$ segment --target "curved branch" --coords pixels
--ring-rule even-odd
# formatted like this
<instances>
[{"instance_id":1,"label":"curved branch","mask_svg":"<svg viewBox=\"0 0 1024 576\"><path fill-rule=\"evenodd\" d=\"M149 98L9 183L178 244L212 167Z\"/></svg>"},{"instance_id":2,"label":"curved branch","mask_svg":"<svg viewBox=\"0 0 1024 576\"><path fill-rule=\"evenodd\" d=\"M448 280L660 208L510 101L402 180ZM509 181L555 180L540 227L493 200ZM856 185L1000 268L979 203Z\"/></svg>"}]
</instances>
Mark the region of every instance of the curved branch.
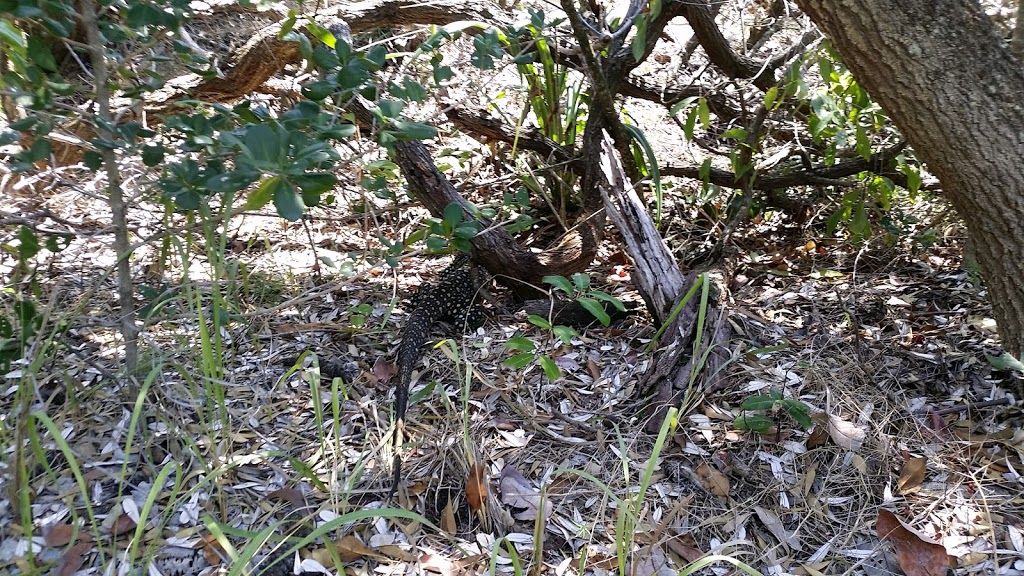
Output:
<instances>
[{"instance_id":1,"label":"curved branch","mask_svg":"<svg viewBox=\"0 0 1024 576\"><path fill-rule=\"evenodd\" d=\"M906 176L895 171L895 158L905 147L905 143L900 143L873 154L869 160L858 158L826 167L821 167L784 174L761 174L752 185L752 189L764 191L811 185L852 186L856 183L840 180L863 172L870 172L888 178L898 185L905 188L908 184ZM712 168L709 173L709 182L722 187L737 189L743 188L747 183L736 177L732 171ZM701 179L699 166L672 166L661 167L661 175Z\"/></svg>"}]
</instances>

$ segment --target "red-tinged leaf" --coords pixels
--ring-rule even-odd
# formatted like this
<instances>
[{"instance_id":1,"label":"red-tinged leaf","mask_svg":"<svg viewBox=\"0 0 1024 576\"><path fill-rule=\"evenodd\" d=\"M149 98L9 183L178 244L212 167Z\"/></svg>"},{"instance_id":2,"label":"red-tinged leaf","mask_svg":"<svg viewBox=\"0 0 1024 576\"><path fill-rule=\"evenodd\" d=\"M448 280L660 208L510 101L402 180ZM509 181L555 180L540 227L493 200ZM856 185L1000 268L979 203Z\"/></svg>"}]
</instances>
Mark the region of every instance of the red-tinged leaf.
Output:
<instances>
[{"instance_id":1,"label":"red-tinged leaf","mask_svg":"<svg viewBox=\"0 0 1024 576\"><path fill-rule=\"evenodd\" d=\"M670 549L688 562L692 563L704 556L704 552L700 550L694 537L689 533L678 534L668 539L667 544Z\"/></svg>"},{"instance_id":2,"label":"red-tinged leaf","mask_svg":"<svg viewBox=\"0 0 1024 576\"><path fill-rule=\"evenodd\" d=\"M93 546L91 542L81 542L68 549L63 556L55 572L56 576L70 576L77 572L84 564L86 557L91 550Z\"/></svg>"},{"instance_id":3,"label":"red-tinged leaf","mask_svg":"<svg viewBox=\"0 0 1024 576\"><path fill-rule=\"evenodd\" d=\"M382 357L378 357L373 366L370 374L380 382L388 382L397 372L397 367L395 363L384 360Z\"/></svg>"},{"instance_id":4,"label":"red-tinged leaf","mask_svg":"<svg viewBox=\"0 0 1024 576\"><path fill-rule=\"evenodd\" d=\"M302 509L305 505L305 499L302 493L298 490L287 488L283 488L281 489L275 490L267 494L267 499L281 501L289 504L294 509Z\"/></svg>"},{"instance_id":5,"label":"red-tinged leaf","mask_svg":"<svg viewBox=\"0 0 1024 576\"><path fill-rule=\"evenodd\" d=\"M72 542L76 529L75 525L69 524L61 524L53 527L45 536L44 540L47 545L53 547L62 547Z\"/></svg>"},{"instance_id":6,"label":"red-tinged leaf","mask_svg":"<svg viewBox=\"0 0 1024 576\"><path fill-rule=\"evenodd\" d=\"M879 511L876 523L877 533L880 539L888 539L895 547L898 563L907 576L945 576L950 565L950 559L943 545L932 540L919 533L896 516L890 511L883 509Z\"/></svg>"},{"instance_id":7,"label":"red-tinged leaf","mask_svg":"<svg viewBox=\"0 0 1024 576\"><path fill-rule=\"evenodd\" d=\"M466 489L467 502L471 511L475 513L483 509L483 504L487 494L487 489L485 469L483 465L479 464L474 464L471 469L467 480Z\"/></svg>"},{"instance_id":8,"label":"red-tinged leaf","mask_svg":"<svg viewBox=\"0 0 1024 576\"><path fill-rule=\"evenodd\" d=\"M204 557L211 566L218 566L223 563L228 557L228 555L219 542L216 537L211 534L207 534L195 544L194 548L202 550Z\"/></svg>"},{"instance_id":9,"label":"red-tinged leaf","mask_svg":"<svg viewBox=\"0 0 1024 576\"><path fill-rule=\"evenodd\" d=\"M117 519L111 529L111 533L116 536L119 536L135 530L137 524L129 515L122 513Z\"/></svg>"}]
</instances>

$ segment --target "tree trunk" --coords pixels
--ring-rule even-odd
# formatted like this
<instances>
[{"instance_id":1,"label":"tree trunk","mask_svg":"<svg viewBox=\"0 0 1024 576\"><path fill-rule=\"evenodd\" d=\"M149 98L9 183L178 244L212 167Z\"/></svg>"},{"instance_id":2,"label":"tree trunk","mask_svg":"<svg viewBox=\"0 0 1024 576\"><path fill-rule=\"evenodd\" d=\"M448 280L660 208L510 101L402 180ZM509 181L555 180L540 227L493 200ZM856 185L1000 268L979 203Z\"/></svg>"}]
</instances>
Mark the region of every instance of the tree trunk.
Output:
<instances>
[{"instance_id":1,"label":"tree trunk","mask_svg":"<svg viewBox=\"0 0 1024 576\"><path fill-rule=\"evenodd\" d=\"M1024 69L1005 47L994 27L975 0L797 0L799 4L831 40L855 76L887 112L919 156L943 184L944 191L967 224L1006 350L1018 357L1024 352L1024 170L1021 166L1024 149Z\"/></svg>"}]
</instances>

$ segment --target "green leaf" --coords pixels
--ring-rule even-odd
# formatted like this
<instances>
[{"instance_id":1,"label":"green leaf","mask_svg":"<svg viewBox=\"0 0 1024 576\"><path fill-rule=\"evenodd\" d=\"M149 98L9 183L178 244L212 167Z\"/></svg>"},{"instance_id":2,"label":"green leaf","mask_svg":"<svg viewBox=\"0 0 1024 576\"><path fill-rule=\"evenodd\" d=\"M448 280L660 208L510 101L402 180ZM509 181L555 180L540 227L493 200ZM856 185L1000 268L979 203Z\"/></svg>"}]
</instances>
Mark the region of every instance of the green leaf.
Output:
<instances>
[{"instance_id":1,"label":"green leaf","mask_svg":"<svg viewBox=\"0 0 1024 576\"><path fill-rule=\"evenodd\" d=\"M245 210L259 210L266 206L274 197L275 190L285 182L283 176L276 176L265 181L254 191L247 197L244 207Z\"/></svg>"},{"instance_id":2,"label":"green leaf","mask_svg":"<svg viewBox=\"0 0 1024 576\"><path fill-rule=\"evenodd\" d=\"M531 340L522 336L518 336L508 340L503 346L511 350L526 351L533 351L536 347L535 343Z\"/></svg>"},{"instance_id":3,"label":"green leaf","mask_svg":"<svg viewBox=\"0 0 1024 576\"><path fill-rule=\"evenodd\" d=\"M538 359L548 380L552 382L556 381L561 375L561 370L553 360L546 356L540 356Z\"/></svg>"},{"instance_id":4,"label":"green leaf","mask_svg":"<svg viewBox=\"0 0 1024 576\"><path fill-rule=\"evenodd\" d=\"M24 261L33 257L39 253L41 247L37 237L34 231L26 226L22 225L19 229L17 237L19 241L18 252L20 259Z\"/></svg>"},{"instance_id":5,"label":"green leaf","mask_svg":"<svg viewBox=\"0 0 1024 576\"><path fill-rule=\"evenodd\" d=\"M245 145L254 160L265 165L274 164L279 164L284 155L284 143L279 132L268 124L256 124L247 129L244 139Z\"/></svg>"},{"instance_id":6,"label":"green leaf","mask_svg":"<svg viewBox=\"0 0 1024 576\"><path fill-rule=\"evenodd\" d=\"M142 147L142 159L145 166L152 167L161 163L164 159L165 151L162 146L155 144L148 144Z\"/></svg>"},{"instance_id":7,"label":"green leaf","mask_svg":"<svg viewBox=\"0 0 1024 576\"><path fill-rule=\"evenodd\" d=\"M571 339L579 335L572 327L561 325L557 325L552 328L552 331L558 339L566 345L571 344Z\"/></svg>"},{"instance_id":8,"label":"green leaf","mask_svg":"<svg viewBox=\"0 0 1024 576\"><path fill-rule=\"evenodd\" d=\"M633 57L636 62L641 62L646 48L646 42L648 19L647 15L641 15L635 21L635 35L631 45L631 52Z\"/></svg>"},{"instance_id":9,"label":"green leaf","mask_svg":"<svg viewBox=\"0 0 1024 576\"><path fill-rule=\"evenodd\" d=\"M773 110L776 101L778 97L778 93L779 91L777 86L772 86L766 93L764 98L764 102L765 108L769 110Z\"/></svg>"},{"instance_id":10,"label":"green leaf","mask_svg":"<svg viewBox=\"0 0 1024 576\"><path fill-rule=\"evenodd\" d=\"M396 100L389 100L383 99L378 101L378 106L382 114L386 118L397 118L399 117L404 106L404 102Z\"/></svg>"},{"instance_id":11,"label":"green leaf","mask_svg":"<svg viewBox=\"0 0 1024 576\"><path fill-rule=\"evenodd\" d=\"M812 420L810 416L810 408L804 403L798 400L790 399L785 399L779 402L782 407L792 419L798 423L805 430L810 428L812 424Z\"/></svg>"},{"instance_id":12,"label":"green leaf","mask_svg":"<svg viewBox=\"0 0 1024 576\"><path fill-rule=\"evenodd\" d=\"M604 292L595 290L588 293L589 296L612 304L614 306L620 311L625 312L625 307L621 300Z\"/></svg>"},{"instance_id":13,"label":"green leaf","mask_svg":"<svg viewBox=\"0 0 1024 576\"><path fill-rule=\"evenodd\" d=\"M386 49L383 44L378 44L370 48L366 55L366 59L373 64L372 71L378 70L385 64L387 53Z\"/></svg>"},{"instance_id":14,"label":"green leaf","mask_svg":"<svg viewBox=\"0 0 1024 576\"><path fill-rule=\"evenodd\" d=\"M334 48L336 40L332 33L328 29L324 28L313 22L308 22L305 29L316 38L329 47Z\"/></svg>"},{"instance_id":15,"label":"green leaf","mask_svg":"<svg viewBox=\"0 0 1024 576\"><path fill-rule=\"evenodd\" d=\"M446 206L443 212L443 220L451 225L453 228L463 221L463 209L460 203L454 202Z\"/></svg>"},{"instance_id":16,"label":"green leaf","mask_svg":"<svg viewBox=\"0 0 1024 576\"><path fill-rule=\"evenodd\" d=\"M572 280L577 290L581 292L585 292L589 288L590 284L590 279L589 275L582 273L577 273L572 276Z\"/></svg>"},{"instance_id":17,"label":"green leaf","mask_svg":"<svg viewBox=\"0 0 1024 576\"><path fill-rule=\"evenodd\" d=\"M720 136L720 138L725 139L732 139L740 141L746 141L748 134L747 130L740 128L733 128L723 132Z\"/></svg>"},{"instance_id":18,"label":"green leaf","mask_svg":"<svg viewBox=\"0 0 1024 576\"><path fill-rule=\"evenodd\" d=\"M437 128L423 123L394 120L392 124L393 131L400 140L412 141L417 140L427 140L437 136Z\"/></svg>"},{"instance_id":19,"label":"green leaf","mask_svg":"<svg viewBox=\"0 0 1024 576\"><path fill-rule=\"evenodd\" d=\"M670 109L670 116L674 116L681 111L689 107L693 102L697 101L699 97L695 96L690 96L680 101L673 105Z\"/></svg>"},{"instance_id":20,"label":"green leaf","mask_svg":"<svg viewBox=\"0 0 1024 576\"><path fill-rule=\"evenodd\" d=\"M83 155L83 162L87 168L93 171L99 170L103 163L102 156L99 152L92 150L86 150Z\"/></svg>"},{"instance_id":21,"label":"green leaf","mask_svg":"<svg viewBox=\"0 0 1024 576\"><path fill-rule=\"evenodd\" d=\"M279 177L278 183L273 192L273 197L275 206L279 215L290 221L297 221L301 219L305 206L302 199L292 184L282 177Z\"/></svg>"},{"instance_id":22,"label":"green leaf","mask_svg":"<svg viewBox=\"0 0 1024 576\"><path fill-rule=\"evenodd\" d=\"M559 276L544 276L542 280L545 283L550 284L556 288L561 290L571 296L574 292L572 284L565 277Z\"/></svg>"},{"instance_id":23,"label":"green leaf","mask_svg":"<svg viewBox=\"0 0 1024 576\"><path fill-rule=\"evenodd\" d=\"M607 326L610 324L610 317L603 307L598 301L591 298L578 298L577 301L596 318L600 321L602 325Z\"/></svg>"},{"instance_id":24,"label":"green leaf","mask_svg":"<svg viewBox=\"0 0 1024 576\"><path fill-rule=\"evenodd\" d=\"M773 425L772 419L766 416L760 415L742 415L734 420L734 426L738 429L743 430L747 430L762 434L767 433L772 429Z\"/></svg>"},{"instance_id":25,"label":"green leaf","mask_svg":"<svg viewBox=\"0 0 1024 576\"><path fill-rule=\"evenodd\" d=\"M527 366L533 362L536 356L535 354L528 352L524 352L512 356L502 362L503 365L511 367L515 369L521 369Z\"/></svg>"},{"instance_id":26,"label":"green leaf","mask_svg":"<svg viewBox=\"0 0 1024 576\"><path fill-rule=\"evenodd\" d=\"M529 323L530 323L542 329L546 330L551 329L551 324L544 318L540 316L536 315L529 315L527 319Z\"/></svg>"},{"instance_id":27,"label":"green leaf","mask_svg":"<svg viewBox=\"0 0 1024 576\"><path fill-rule=\"evenodd\" d=\"M316 101L325 99L333 93L336 87L336 83L324 80L317 81L306 83L301 86L301 92L303 97Z\"/></svg>"},{"instance_id":28,"label":"green leaf","mask_svg":"<svg viewBox=\"0 0 1024 576\"><path fill-rule=\"evenodd\" d=\"M709 120L710 113L706 98L700 97L698 100L698 106L697 108L700 120L704 129L708 129L710 126L710 118Z\"/></svg>"},{"instance_id":29,"label":"green leaf","mask_svg":"<svg viewBox=\"0 0 1024 576\"><path fill-rule=\"evenodd\" d=\"M1011 355L1005 352L1002 356L996 356L986 355L986 358L992 367L997 370L1006 371L1019 371L1024 372L1024 362L1015 358Z\"/></svg>"},{"instance_id":30,"label":"green leaf","mask_svg":"<svg viewBox=\"0 0 1024 576\"><path fill-rule=\"evenodd\" d=\"M753 396L744 399L740 407L743 411L771 410L774 406L776 402L782 400L781 394L777 393L771 393L773 394Z\"/></svg>"},{"instance_id":31,"label":"green leaf","mask_svg":"<svg viewBox=\"0 0 1024 576\"><path fill-rule=\"evenodd\" d=\"M320 194L331 189L337 184L338 180L333 174L324 172L306 173L298 175L293 178L294 183L302 190L303 194Z\"/></svg>"}]
</instances>

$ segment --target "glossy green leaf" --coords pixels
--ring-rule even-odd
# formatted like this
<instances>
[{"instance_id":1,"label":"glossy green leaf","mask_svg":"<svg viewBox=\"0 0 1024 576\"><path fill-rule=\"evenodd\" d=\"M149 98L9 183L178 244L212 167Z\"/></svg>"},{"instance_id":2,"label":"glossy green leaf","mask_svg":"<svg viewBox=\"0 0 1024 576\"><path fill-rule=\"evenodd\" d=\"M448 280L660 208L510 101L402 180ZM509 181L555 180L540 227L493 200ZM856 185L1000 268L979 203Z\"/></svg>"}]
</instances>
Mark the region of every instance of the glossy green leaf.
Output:
<instances>
[{"instance_id":1,"label":"glossy green leaf","mask_svg":"<svg viewBox=\"0 0 1024 576\"><path fill-rule=\"evenodd\" d=\"M536 315L529 315L527 319L529 323L546 330L551 329L551 325L548 320L543 317Z\"/></svg>"},{"instance_id":2,"label":"glossy green leaf","mask_svg":"<svg viewBox=\"0 0 1024 576\"><path fill-rule=\"evenodd\" d=\"M507 349L522 351L533 351L536 347L535 343L529 339L521 336L517 336L508 340L504 345Z\"/></svg>"},{"instance_id":3,"label":"glossy green leaf","mask_svg":"<svg viewBox=\"0 0 1024 576\"><path fill-rule=\"evenodd\" d=\"M552 326L552 331L559 340L564 344L569 345L573 337L577 337L578 333L572 327L561 325Z\"/></svg>"},{"instance_id":4,"label":"glossy green leaf","mask_svg":"<svg viewBox=\"0 0 1024 576\"><path fill-rule=\"evenodd\" d=\"M284 177L277 176L266 180L259 185L253 192L249 194L244 205L244 210L260 210L273 200L276 189L284 183Z\"/></svg>"},{"instance_id":5,"label":"glossy green leaf","mask_svg":"<svg viewBox=\"0 0 1024 576\"><path fill-rule=\"evenodd\" d=\"M540 356L538 359L547 379L552 382L556 381L561 375L561 370L553 360L546 356Z\"/></svg>"},{"instance_id":6,"label":"glossy green leaf","mask_svg":"<svg viewBox=\"0 0 1024 576\"><path fill-rule=\"evenodd\" d=\"M273 197L275 206L279 215L290 221L297 221L301 219L305 206L302 198L291 183L281 177L277 177L278 182L273 192Z\"/></svg>"},{"instance_id":7,"label":"glossy green leaf","mask_svg":"<svg viewBox=\"0 0 1024 576\"><path fill-rule=\"evenodd\" d=\"M782 395L776 392L771 394L754 396L748 397L741 402L740 408L745 411L756 411L760 410L765 411L770 410L774 407L775 403L782 400Z\"/></svg>"},{"instance_id":8,"label":"glossy green leaf","mask_svg":"<svg viewBox=\"0 0 1024 576\"><path fill-rule=\"evenodd\" d=\"M737 429L750 431L763 434L769 432L773 427L774 423L771 418L761 415L742 415L734 420L734 425Z\"/></svg>"},{"instance_id":9,"label":"glossy green leaf","mask_svg":"<svg viewBox=\"0 0 1024 576\"><path fill-rule=\"evenodd\" d=\"M28 38L27 51L28 58L36 65L50 72L58 72L58 67L56 61L45 42L36 35L33 35Z\"/></svg>"},{"instance_id":10,"label":"glossy green leaf","mask_svg":"<svg viewBox=\"0 0 1024 576\"><path fill-rule=\"evenodd\" d=\"M544 276L542 280L545 283L550 284L556 288L561 290L571 296L574 292L572 283L564 277L560 276Z\"/></svg>"},{"instance_id":11,"label":"glossy green leaf","mask_svg":"<svg viewBox=\"0 0 1024 576\"><path fill-rule=\"evenodd\" d=\"M610 317L601 304L597 300L590 298L578 298L577 301L596 318L600 321L602 325L606 326L610 325Z\"/></svg>"},{"instance_id":12,"label":"glossy green leaf","mask_svg":"<svg viewBox=\"0 0 1024 576\"><path fill-rule=\"evenodd\" d=\"M503 365L511 367L515 369L520 369L524 368L532 363L536 356L530 352L525 352L516 354L507 359L502 362Z\"/></svg>"}]
</instances>

